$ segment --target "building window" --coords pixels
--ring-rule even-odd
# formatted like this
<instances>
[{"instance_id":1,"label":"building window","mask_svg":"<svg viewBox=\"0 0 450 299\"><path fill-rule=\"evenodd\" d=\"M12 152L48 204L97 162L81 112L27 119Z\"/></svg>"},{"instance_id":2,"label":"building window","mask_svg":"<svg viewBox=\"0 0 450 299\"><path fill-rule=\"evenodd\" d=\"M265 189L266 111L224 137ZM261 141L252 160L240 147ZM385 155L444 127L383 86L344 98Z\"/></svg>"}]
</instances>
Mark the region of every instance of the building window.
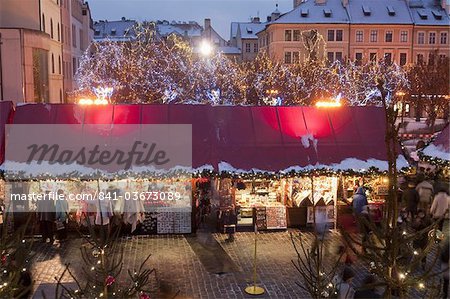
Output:
<instances>
[{"instance_id":1,"label":"building window","mask_svg":"<svg viewBox=\"0 0 450 299\"><path fill-rule=\"evenodd\" d=\"M75 76L76 74L76 69L77 71L76 66L76 59L77 58L73 57L72 62L72 75Z\"/></svg>"},{"instance_id":2,"label":"building window","mask_svg":"<svg viewBox=\"0 0 450 299\"><path fill-rule=\"evenodd\" d=\"M76 30L75 25L72 25L72 46L75 47L76 47Z\"/></svg>"},{"instance_id":3,"label":"building window","mask_svg":"<svg viewBox=\"0 0 450 299\"><path fill-rule=\"evenodd\" d=\"M372 52L372 53L369 54L369 57L370 61L376 61L377 59L377 53Z\"/></svg>"},{"instance_id":4,"label":"building window","mask_svg":"<svg viewBox=\"0 0 450 299\"><path fill-rule=\"evenodd\" d=\"M392 42L393 40L393 32L391 31L386 31L385 38L385 42Z\"/></svg>"},{"instance_id":5,"label":"building window","mask_svg":"<svg viewBox=\"0 0 450 299\"><path fill-rule=\"evenodd\" d=\"M423 63L424 62L424 58L423 54L417 54L417 63Z\"/></svg>"},{"instance_id":6,"label":"building window","mask_svg":"<svg viewBox=\"0 0 450 299\"><path fill-rule=\"evenodd\" d=\"M377 42L377 30L371 30L370 37L370 42Z\"/></svg>"},{"instance_id":7,"label":"building window","mask_svg":"<svg viewBox=\"0 0 450 299\"><path fill-rule=\"evenodd\" d=\"M391 64L392 62L392 54L390 53L385 53L384 55L384 59L386 64Z\"/></svg>"},{"instance_id":8,"label":"building window","mask_svg":"<svg viewBox=\"0 0 450 299\"><path fill-rule=\"evenodd\" d=\"M258 43L254 43L254 45L253 49L254 53L257 53L258 51Z\"/></svg>"},{"instance_id":9,"label":"building window","mask_svg":"<svg viewBox=\"0 0 450 299\"><path fill-rule=\"evenodd\" d=\"M355 53L355 62L357 65L361 65L363 57L363 54L359 52Z\"/></svg>"},{"instance_id":10,"label":"building window","mask_svg":"<svg viewBox=\"0 0 450 299\"><path fill-rule=\"evenodd\" d=\"M250 43L246 43L245 46L245 51L246 53L250 53L251 51L251 47Z\"/></svg>"},{"instance_id":11,"label":"building window","mask_svg":"<svg viewBox=\"0 0 450 299\"><path fill-rule=\"evenodd\" d=\"M58 62L59 74L62 74L62 69L61 60L61 56L58 57Z\"/></svg>"},{"instance_id":12,"label":"building window","mask_svg":"<svg viewBox=\"0 0 450 299\"><path fill-rule=\"evenodd\" d=\"M298 64L300 61L299 56L299 52L293 52L293 62L294 64Z\"/></svg>"},{"instance_id":13,"label":"building window","mask_svg":"<svg viewBox=\"0 0 450 299\"><path fill-rule=\"evenodd\" d=\"M447 32L441 32L440 35L440 44L447 44Z\"/></svg>"},{"instance_id":14,"label":"building window","mask_svg":"<svg viewBox=\"0 0 450 299\"><path fill-rule=\"evenodd\" d=\"M291 64L292 62L292 53L290 52L285 52L285 57L284 62L287 64Z\"/></svg>"},{"instance_id":15,"label":"building window","mask_svg":"<svg viewBox=\"0 0 450 299\"><path fill-rule=\"evenodd\" d=\"M46 32L45 21L45 16L46 15L42 14L42 31L45 32Z\"/></svg>"},{"instance_id":16,"label":"building window","mask_svg":"<svg viewBox=\"0 0 450 299\"><path fill-rule=\"evenodd\" d=\"M408 40L408 32L406 31L401 31L400 38L400 42L407 42Z\"/></svg>"},{"instance_id":17,"label":"building window","mask_svg":"<svg viewBox=\"0 0 450 299\"><path fill-rule=\"evenodd\" d=\"M424 44L425 42L424 43L425 37L425 33L423 32L419 32L418 35L418 44Z\"/></svg>"},{"instance_id":18,"label":"building window","mask_svg":"<svg viewBox=\"0 0 450 299\"><path fill-rule=\"evenodd\" d=\"M356 42L363 42L363 31L359 30L357 31L356 32Z\"/></svg>"},{"instance_id":19,"label":"building window","mask_svg":"<svg viewBox=\"0 0 450 299\"><path fill-rule=\"evenodd\" d=\"M400 53L400 66L402 66L406 65L407 61L407 54L405 53Z\"/></svg>"},{"instance_id":20,"label":"building window","mask_svg":"<svg viewBox=\"0 0 450 299\"><path fill-rule=\"evenodd\" d=\"M83 30L80 29L79 32L79 45L81 50L85 49L84 48L83 37L84 33L83 35Z\"/></svg>"},{"instance_id":21,"label":"building window","mask_svg":"<svg viewBox=\"0 0 450 299\"><path fill-rule=\"evenodd\" d=\"M292 41L292 30L285 30L285 41Z\"/></svg>"},{"instance_id":22,"label":"building window","mask_svg":"<svg viewBox=\"0 0 450 299\"><path fill-rule=\"evenodd\" d=\"M342 62L342 52L336 52L335 55L335 60Z\"/></svg>"},{"instance_id":23,"label":"building window","mask_svg":"<svg viewBox=\"0 0 450 299\"><path fill-rule=\"evenodd\" d=\"M429 44L435 44L436 42L436 33L434 32L430 32L429 35Z\"/></svg>"},{"instance_id":24,"label":"building window","mask_svg":"<svg viewBox=\"0 0 450 299\"><path fill-rule=\"evenodd\" d=\"M58 22L57 27L57 35L58 41L61 41L61 37L60 32L61 34L60 29L60 25Z\"/></svg>"},{"instance_id":25,"label":"building window","mask_svg":"<svg viewBox=\"0 0 450 299\"><path fill-rule=\"evenodd\" d=\"M334 41L335 37L335 31L333 30L328 30L327 39L329 41Z\"/></svg>"},{"instance_id":26,"label":"building window","mask_svg":"<svg viewBox=\"0 0 450 299\"><path fill-rule=\"evenodd\" d=\"M343 41L343 30L336 30L336 41Z\"/></svg>"},{"instance_id":27,"label":"building window","mask_svg":"<svg viewBox=\"0 0 450 299\"><path fill-rule=\"evenodd\" d=\"M51 63L52 67L51 65L53 75L55 72L55 67L54 54L52 53L51 59Z\"/></svg>"},{"instance_id":28,"label":"building window","mask_svg":"<svg viewBox=\"0 0 450 299\"><path fill-rule=\"evenodd\" d=\"M34 101L38 103L43 102L49 102L49 90L48 57L48 52L42 49L38 49L32 48L33 62L33 79L34 97Z\"/></svg>"},{"instance_id":29,"label":"building window","mask_svg":"<svg viewBox=\"0 0 450 299\"><path fill-rule=\"evenodd\" d=\"M52 19L50 19L50 35L52 39L54 38L53 23Z\"/></svg>"},{"instance_id":30,"label":"building window","mask_svg":"<svg viewBox=\"0 0 450 299\"><path fill-rule=\"evenodd\" d=\"M65 36L64 31L64 25L61 25L61 42L64 43L64 34Z\"/></svg>"},{"instance_id":31,"label":"building window","mask_svg":"<svg viewBox=\"0 0 450 299\"><path fill-rule=\"evenodd\" d=\"M300 30L293 30L293 41L300 41Z\"/></svg>"},{"instance_id":32,"label":"building window","mask_svg":"<svg viewBox=\"0 0 450 299\"><path fill-rule=\"evenodd\" d=\"M269 43L269 35L266 35L266 44L268 47Z\"/></svg>"},{"instance_id":33,"label":"building window","mask_svg":"<svg viewBox=\"0 0 450 299\"><path fill-rule=\"evenodd\" d=\"M334 52L327 52L327 59L329 62L333 62L334 60Z\"/></svg>"}]
</instances>

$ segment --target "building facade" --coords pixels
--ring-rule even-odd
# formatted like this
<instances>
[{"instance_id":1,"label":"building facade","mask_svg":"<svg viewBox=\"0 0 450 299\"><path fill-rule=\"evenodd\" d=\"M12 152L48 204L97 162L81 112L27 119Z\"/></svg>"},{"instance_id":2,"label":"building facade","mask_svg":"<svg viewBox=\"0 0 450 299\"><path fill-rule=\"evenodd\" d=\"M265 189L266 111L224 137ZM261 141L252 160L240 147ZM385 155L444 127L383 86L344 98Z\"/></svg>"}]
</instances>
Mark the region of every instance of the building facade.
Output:
<instances>
[{"instance_id":1,"label":"building facade","mask_svg":"<svg viewBox=\"0 0 450 299\"><path fill-rule=\"evenodd\" d=\"M69 57L73 56L73 49L69 49L67 45L72 45L71 12L65 8L73 5L69 0L25 0L21 1L9 0L0 0L0 100L8 100L16 103L25 102L42 102L61 103L65 101L67 92L73 89L73 76L68 76L69 72L73 74L72 65L68 65ZM90 37L83 34L83 46L87 47L90 41ZM86 16L80 11L85 23L90 19L90 13L86 12ZM88 10L87 4L79 0L80 5ZM82 56L80 52L75 55Z\"/></svg>"},{"instance_id":2,"label":"building facade","mask_svg":"<svg viewBox=\"0 0 450 299\"><path fill-rule=\"evenodd\" d=\"M318 54L330 61L350 59L359 62L382 59L404 65L422 60L426 62L430 55L448 56L450 50L448 38L450 25L450 21L444 0L440 2L433 0L323 0L304 1L294 0L294 6L293 10L266 24L264 29L257 33L260 50L267 52L271 57L289 64L302 60L310 53L312 43ZM307 38L312 29L318 33L319 39Z\"/></svg>"},{"instance_id":3,"label":"building facade","mask_svg":"<svg viewBox=\"0 0 450 299\"><path fill-rule=\"evenodd\" d=\"M0 31L1 35L0 44L1 59L0 64L1 81L0 100L10 100L16 102L50 102L57 103L63 101L62 47L61 38L61 18L59 0L27 0L23 1L5 0L0 0Z\"/></svg>"},{"instance_id":4,"label":"building facade","mask_svg":"<svg viewBox=\"0 0 450 299\"><path fill-rule=\"evenodd\" d=\"M257 33L265 28L265 23L261 22L259 17L255 17L251 19L251 22L233 22L231 26L230 37L230 45L235 47L239 49L240 57L240 61L250 61L256 58L259 51L259 46Z\"/></svg>"},{"instance_id":5,"label":"building facade","mask_svg":"<svg viewBox=\"0 0 450 299\"><path fill-rule=\"evenodd\" d=\"M64 93L65 101L71 101L70 92L77 89L77 85L75 79L76 72L80 64L80 60L82 56L88 48L93 39L94 31L92 18L88 3L81 0L60 0L62 24L63 64L64 84Z\"/></svg>"}]
</instances>

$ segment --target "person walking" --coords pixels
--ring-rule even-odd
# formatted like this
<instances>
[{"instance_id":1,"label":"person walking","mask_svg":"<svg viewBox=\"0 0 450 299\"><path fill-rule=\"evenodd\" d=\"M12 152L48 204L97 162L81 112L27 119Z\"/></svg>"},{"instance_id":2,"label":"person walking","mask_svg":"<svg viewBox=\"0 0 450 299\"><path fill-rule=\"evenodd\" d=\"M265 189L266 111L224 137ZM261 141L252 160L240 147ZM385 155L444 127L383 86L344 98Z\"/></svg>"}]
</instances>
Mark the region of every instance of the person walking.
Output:
<instances>
[{"instance_id":1,"label":"person walking","mask_svg":"<svg viewBox=\"0 0 450 299\"><path fill-rule=\"evenodd\" d=\"M363 207L368 205L368 203L364 188L359 186L353 198L352 204L353 208L354 215L359 217L363 210Z\"/></svg>"},{"instance_id":2,"label":"person walking","mask_svg":"<svg viewBox=\"0 0 450 299\"><path fill-rule=\"evenodd\" d=\"M57 239L61 242L65 241L67 237L67 228L68 216L69 208L68 203L63 190L59 189L57 193L58 197L55 204L56 216L56 221Z\"/></svg>"},{"instance_id":3,"label":"person walking","mask_svg":"<svg viewBox=\"0 0 450 299\"><path fill-rule=\"evenodd\" d=\"M355 294L355 291L351 284L351 282L353 279L355 275L354 271L349 267L348 266L344 268L341 282L339 283L338 290L338 299L353 299Z\"/></svg>"},{"instance_id":4,"label":"person walking","mask_svg":"<svg viewBox=\"0 0 450 299\"><path fill-rule=\"evenodd\" d=\"M38 218L40 223L40 227L42 235L42 243L46 243L48 238L50 240L50 244L53 244L54 240L54 233L55 211L55 207L53 199L50 198L50 191L46 191L42 200L38 201Z\"/></svg>"},{"instance_id":5,"label":"person walking","mask_svg":"<svg viewBox=\"0 0 450 299\"><path fill-rule=\"evenodd\" d=\"M408 185L408 189L404 191L403 195L402 196L402 202L406 203L407 207L408 216L409 220L413 220L415 217L417 213L418 206L420 199L418 192L416 191L414 182L409 182Z\"/></svg>"},{"instance_id":6,"label":"person walking","mask_svg":"<svg viewBox=\"0 0 450 299\"><path fill-rule=\"evenodd\" d=\"M428 181L425 179L424 175L420 175L418 179L419 180L419 184L417 184L416 188L415 188L419 195L419 209L423 209L422 210L427 212L429 209L434 191L433 185Z\"/></svg>"},{"instance_id":7,"label":"person walking","mask_svg":"<svg viewBox=\"0 0 450 299\"><path fill-rule=\"evenodd\" d=\"M446 189L441 187L434 197L430 210L430 213L434 221L439 221L438 226L440 231L441 229L442 232L443 226L444 218L446 214L447 214L449 210L450 200Z\"/></svg>"}]
</instances>

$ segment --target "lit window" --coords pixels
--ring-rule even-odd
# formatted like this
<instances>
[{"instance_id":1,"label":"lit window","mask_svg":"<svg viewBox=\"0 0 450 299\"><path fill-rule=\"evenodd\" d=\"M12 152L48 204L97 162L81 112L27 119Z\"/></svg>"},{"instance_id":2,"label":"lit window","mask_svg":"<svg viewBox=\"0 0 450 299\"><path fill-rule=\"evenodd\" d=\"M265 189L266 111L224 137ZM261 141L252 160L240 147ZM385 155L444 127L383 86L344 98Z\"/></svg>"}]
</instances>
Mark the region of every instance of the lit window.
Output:
<instances>
[{"instance_id":1,"label":"lit window","mask_svg":"<svg viewBox=\"0 0 450 299\"><path fill-rule=\"evenodd\" d=\"M357 31L356 32L356 42L363 42L363 31L359 30Z\"/></svg>"}]
</instances>

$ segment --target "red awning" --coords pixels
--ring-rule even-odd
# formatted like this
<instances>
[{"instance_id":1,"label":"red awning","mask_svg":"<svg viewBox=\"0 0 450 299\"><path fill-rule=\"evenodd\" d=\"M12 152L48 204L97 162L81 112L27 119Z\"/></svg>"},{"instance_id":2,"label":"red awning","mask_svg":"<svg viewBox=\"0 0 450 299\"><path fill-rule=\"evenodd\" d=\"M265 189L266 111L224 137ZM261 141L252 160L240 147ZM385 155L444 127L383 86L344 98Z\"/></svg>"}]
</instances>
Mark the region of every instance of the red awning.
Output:
<instances>
[{"instance_id":1,"label":"red awning","mask_svg":"<svg viewBox=\"0 0 450 299\"><path fill-rule=\"evenodd\" d=\"M229 165L236 169L247 171L254 169L266 171L281 171L294 167L309 167L338 164L347 159L387 161L386 152L384 148L385 118L383 109L374 107L347 107L328 109L321 109L313 107L258 107L187 105L129 105L83 106L68 104L30 104L17 107L13 124L111 124L111 136L119 134L112 124L192 124L193 139L192 160L194 169L210 164L215 170L221 170L218 164Z\"/></svg>"},{"instance_id":2,"label":"red awning","mask_svg":"<svg viewBox=\"0 0 450 299\"><path fill-rule=\"evenodd\" d=\"M9 123L10 123L13 112L13 103L11 102L0 102L0 165L2 164L4 160L5 146L5 125Z\"/></svg>"}]
</instances>

